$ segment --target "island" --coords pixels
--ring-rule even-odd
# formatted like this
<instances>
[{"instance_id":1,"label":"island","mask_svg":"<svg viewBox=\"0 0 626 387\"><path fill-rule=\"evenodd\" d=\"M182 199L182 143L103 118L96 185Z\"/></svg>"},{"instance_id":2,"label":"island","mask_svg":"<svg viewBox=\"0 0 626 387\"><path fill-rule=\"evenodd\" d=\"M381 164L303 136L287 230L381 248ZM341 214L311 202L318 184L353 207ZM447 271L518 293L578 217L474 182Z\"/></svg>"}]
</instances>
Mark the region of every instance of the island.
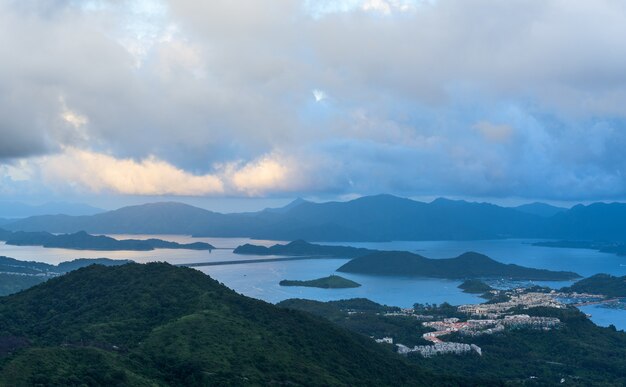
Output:
<instances>
[{"instance_id":1,"label":"island","mask_svg":"<svg viewBox=\"0 0 626 387\"><path fill-rule=\"evenodd\" d=\"M562 288L561 292L589 293L603 295L607 297L626 298L626 276L619 277L606 274L597 274L590 277L578 281L569 287Z\"/></svg>"},{"instance_id":2,"label":"island","mask_svg":"<svg viewBox=\"0 0 626 387\"><path fill-rule=\"evenodd\" d=\"M475 279L470 279L465 281L457 287L463 290L463 292L473 294L483 294L494 290L492 287L482 281Z\"/></svg>"},{"instance_id":3,"label":"island","mask_svg":"<svg viewBox=\"0 0 626 387\"><path fill-rule=\"evenodd\" d=\"M394 251L381 251L353 259L339 268L338 272L374 275L374 276L423 277L453 279L503 278L518 280L530 280L547 281L570 280L582 277L576 273L565 271L554 271L530 268L512 264L504 264L496 261L482 254L474 252L467 252L455 258L443 259L431 259L410 252Z\"/></svg>"},{"instance_id":4,"label":"island","mask_svg":"<svg viewBox=\"0 0 626 387\"><path fill-rule=\"evenodd\" d=\"M202 242L196 242L188 244L184 244L156 239L138 240L134 239L118 240L114 238L102 235L97 236L89 234L83 231L71 234L65 234L57 235L46 232L26 232L22 231L12 232L0 230L0 240L4 240L7 245L24 246L40 246L48 248L61 248L77 250L118 251L150 251L156 249L178 249L201 250L212 250L216 248L210 244Z\"/></svg>"},{"instance_id":5,"label":"island","mask_svg":"<svg viewBox=\"0 0 626 387\"><path fill-rule=\"evenodd\" d=\"M312 287L328 289L349 288L353 288L360 287L361 284L337 275L332 275L327 277L311 280L284 280L280 281L279 286L293 286Z\"/></svg>"},{"instance_id":6,"label":"island","mask_svg":"<svg viewBox=\"0 0 626 387\"><path fill-rule=\"evenodd\" d=\"M286 244L276 244L270 247L249 244L245 244L237 247L233 252L236 254L247 255L260 255L264 256L268 255L287 256L318 256L344 258L353 258L376 252L376 250L344 246L336 246L322 245L309 243L303 240L297 240Z\"/></svg>"}]
</instances>

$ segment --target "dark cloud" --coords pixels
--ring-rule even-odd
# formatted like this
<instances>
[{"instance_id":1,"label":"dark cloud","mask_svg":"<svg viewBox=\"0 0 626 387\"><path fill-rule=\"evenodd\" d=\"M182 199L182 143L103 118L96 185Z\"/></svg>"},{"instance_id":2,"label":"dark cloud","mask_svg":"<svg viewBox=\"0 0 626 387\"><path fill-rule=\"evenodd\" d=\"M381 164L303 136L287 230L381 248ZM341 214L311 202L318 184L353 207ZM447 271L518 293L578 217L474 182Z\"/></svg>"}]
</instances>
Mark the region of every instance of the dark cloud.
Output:
<instances>
[{"instance_id":1,"label":"dark cloud","mask_svg":"<svg viewBox=\"0 0 626 387\"><path fill-rule=\"evenodd\" d=\"M263 180L263 195L299 191L322 194L394 192L410 195L507 196L560 199L616 198L626 194L624 144L626 89L626 4L613 0L588 2L544 1L441 0L403 7L410 2L381 2L377 10L324 4L325 12L312 12L315 3L289 0L247 2L178 0L169 2L129 1L17 1L0 4L0 88L3 92L0 98L0 158L16 158L65 152L68 147L140 162L152 156L195 175L236 175L233 164L250 173L258 166L288 161L289 177L299 176L291 186L270 176ZM326 97L316 102L313 90L322 91ZM276 182L274 189L265 189L266 182Z\"/></svg>"}]
</instances>

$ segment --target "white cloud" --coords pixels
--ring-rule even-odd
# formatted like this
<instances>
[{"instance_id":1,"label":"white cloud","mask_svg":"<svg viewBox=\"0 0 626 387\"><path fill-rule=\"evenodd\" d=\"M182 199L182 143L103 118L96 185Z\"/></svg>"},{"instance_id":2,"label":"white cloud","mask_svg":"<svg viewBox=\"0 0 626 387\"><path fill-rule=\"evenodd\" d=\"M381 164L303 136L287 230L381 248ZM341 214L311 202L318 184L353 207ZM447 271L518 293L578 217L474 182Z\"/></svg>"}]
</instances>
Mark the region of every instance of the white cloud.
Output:
<instances>
[{"instance_id":1,"label":"white cloud","mask_svg":"<svg viewBox=\"0 0 626 387\"><path fill-rule=\"evenodd\" d=\"M118 159L108 155L72 148L66 148L63 154L46 157L38 163L43 177L50 185L71 185L79 189L85 189L92 192L109 192L121 194L142 195L211 195L223 193L224 189L223 184L218 177L211 175L194 175L175 167L168 163L153 157L138 161L130 159Z\"/></svg>"},{"instance_id":2,"label":"white cloud","mask_svg":"<svg viewBox=\"0 0 626 387\"><path fill-rule=\"evenodd\" d=\"M327 99L327 94L322 90L318 89L314 89L312 92L313 95L316 102L320 102L326 99Z\"/></svg>"}]
</instances>

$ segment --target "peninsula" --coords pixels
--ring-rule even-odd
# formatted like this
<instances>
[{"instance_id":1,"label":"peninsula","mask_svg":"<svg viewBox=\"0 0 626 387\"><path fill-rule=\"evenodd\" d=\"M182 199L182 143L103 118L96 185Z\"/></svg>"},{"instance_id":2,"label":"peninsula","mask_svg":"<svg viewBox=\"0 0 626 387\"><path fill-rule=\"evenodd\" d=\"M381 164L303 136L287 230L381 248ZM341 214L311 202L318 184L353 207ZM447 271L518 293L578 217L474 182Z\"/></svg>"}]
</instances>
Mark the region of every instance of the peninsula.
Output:
<instances>
[{"instance_id":1,"label":"peninsula","mask_svg":"<svg viewBox=\"0 0 626 387\"><path fill-rule=\"evenodd\" d=\"M118 240L114 238L102 235L97 236L89 234L83 231L71 234L65 234L57 235L46 232L26 232L22 231L12 232L0 230L0 240L5 240L7 245L24 246L40 246L48 248L61 248L79 250L114 251L120 251L124 250L135 251L150 251L156 249L178 249L201 250L213 250L215 247L210 244L202 242L196 242L188 244L184 244L156 239L139 240L133 239Z\"/></svg>"},{"instance_id":2,"label":"peninsula","mask_svg":"<svg viewBox=\"0 0 626 387\"><path fill-rule=\"evenodd\" d=\"M467 252L455 258L445 259L430 259L414 253L395 251L381 251L353 259L339 268L338 272L365 274L378 276L413 277L424 277L454 279L501 278L520 280L568 280L580 278L578 274L571 272L529 268L513 264L503 264L481 254L473 252Z\"/></svg>"}]
</instances>

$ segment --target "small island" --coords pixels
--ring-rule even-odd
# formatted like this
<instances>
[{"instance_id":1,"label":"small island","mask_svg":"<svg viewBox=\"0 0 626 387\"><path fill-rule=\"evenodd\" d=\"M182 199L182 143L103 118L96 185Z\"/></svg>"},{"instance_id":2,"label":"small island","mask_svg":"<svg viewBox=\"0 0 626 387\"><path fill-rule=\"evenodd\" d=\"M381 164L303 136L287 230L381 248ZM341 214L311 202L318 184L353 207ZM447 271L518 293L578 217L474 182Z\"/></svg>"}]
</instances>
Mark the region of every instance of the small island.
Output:
<instances>
[{"instance_id":1,"label":"small island","mask_svg":"<svg viewBox=\"0 0 626 387\"><path fill-rule=\"evenodd\" d=\"M470 279L465 281L457 287L463 290L463 292L473 294L483 294L494 290L492 287L480 280L474 279Z\"/></svg>"},{"instance_id":2,"label":"small island","mask_svg":"<svg viewBox=\"0 0 626 387\"><path fill-rule=\"evenodd\" d=\"M119 240L103 235L92 235L82 231L71 234L65 234L57 235L46 232L26 232L22 231L12 232L0 229L0 240L5 241L7 245L24 246L41 246L47 248L60 248L78 250L113 251L151 251L155 249L178 249L201 250L212 250L216 248L210 244L202 242L197 242L185 244L157 239L138 240L134 239Z\"/></svg>"},{"instance_id":3,"label":"small island","mask_svg":"<svg viewBox=\"0 0 626 387\"><path fill-rule=\"evenodd\" d=\"M322 278L311 280L284 280L280 281L279 286L293 286L312 287L328 289L351 288L361 287L361 284L360 284L351 280L335 275L330 275L330 276Z\"/></svg>"}]
</instances>

